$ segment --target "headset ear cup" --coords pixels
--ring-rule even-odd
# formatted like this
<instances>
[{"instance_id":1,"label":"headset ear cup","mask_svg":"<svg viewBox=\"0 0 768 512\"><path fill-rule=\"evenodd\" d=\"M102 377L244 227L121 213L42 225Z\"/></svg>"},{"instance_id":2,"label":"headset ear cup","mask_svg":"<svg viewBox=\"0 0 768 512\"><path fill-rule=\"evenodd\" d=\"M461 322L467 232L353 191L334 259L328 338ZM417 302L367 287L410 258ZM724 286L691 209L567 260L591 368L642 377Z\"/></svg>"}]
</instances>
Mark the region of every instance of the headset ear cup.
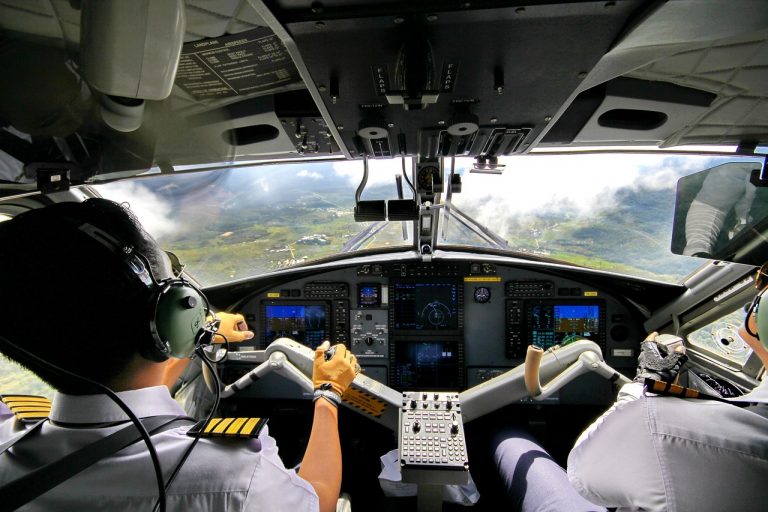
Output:
<instances>
[{"instance_id":1,"label":"headset ear cup","mask_svg":"<svg viewBox=\"0 0 768 512\"><path fill-rule=\"evenodd\" d=\"M206 314L206 301L197 290L181 281L175 281L165 286L157 298L153 319L153 332L156 342L160 342L160 348L164 353L165 357L170 356L180 358L189 357L194 351L196 342L205 326Z\"/></svg>"}]
</instances>

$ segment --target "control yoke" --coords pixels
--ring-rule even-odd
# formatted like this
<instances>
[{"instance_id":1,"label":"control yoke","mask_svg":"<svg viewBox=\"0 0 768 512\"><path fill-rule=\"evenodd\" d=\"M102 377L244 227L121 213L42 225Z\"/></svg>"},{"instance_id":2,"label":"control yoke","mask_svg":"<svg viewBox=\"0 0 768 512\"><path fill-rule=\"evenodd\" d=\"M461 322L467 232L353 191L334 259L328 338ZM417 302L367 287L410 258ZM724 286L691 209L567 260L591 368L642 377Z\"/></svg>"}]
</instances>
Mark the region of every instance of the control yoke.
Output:
<instances>
[{"instance_id":1,"label":"control yoke","mask_svg":"<svg viewBox=\"0 0 768 512\"><path fill-rule=\"evenodd\" d=\"M575 378L591 371L615 382L626 383L629 379L615 371L603 361L602 353L598 345L588 340L580 340L564 346L557 346L545 351L537 347L529 347L526 363L460 393L458 400L461 404L461 419L465 423L530 396L537 400L550 396ZM228 398L245 389L254 382L268 373L275 372L297 384L308 398L312 396L313 386L311 378L315 352L310 348L287 338L280 338L271 343L266 350L233 352L229 353L229 360L257 364L252 370L235 382L224 387L221 393L221 398ZM343 405L394 431L399 429L399 415L403 402L403 394L363 374L358 374L342 398ZM548 382L542 387L541 380Z\"/></svg>"},{"instance_id":2,"label":"control yoke","mask_svg":"<svg viewBox=\"0 0 768 512\"><path fill-rule=\"evenodd\" d=\"M618 381L622 384L630 382L628 378L617 372L603 361L599 347L595 346L595 350L582 351L576 360L542 387L540 379L541 362L546 353L550 353L557 359L557 350L562 347L557 346L553 347L546 352L534 345L530 345L527 350L524 366L525 367L524 378L526 388L530 396L536 400L540 400L549 397L575 378L592 371L614 382Z\"/></svg>"}]
</instances>

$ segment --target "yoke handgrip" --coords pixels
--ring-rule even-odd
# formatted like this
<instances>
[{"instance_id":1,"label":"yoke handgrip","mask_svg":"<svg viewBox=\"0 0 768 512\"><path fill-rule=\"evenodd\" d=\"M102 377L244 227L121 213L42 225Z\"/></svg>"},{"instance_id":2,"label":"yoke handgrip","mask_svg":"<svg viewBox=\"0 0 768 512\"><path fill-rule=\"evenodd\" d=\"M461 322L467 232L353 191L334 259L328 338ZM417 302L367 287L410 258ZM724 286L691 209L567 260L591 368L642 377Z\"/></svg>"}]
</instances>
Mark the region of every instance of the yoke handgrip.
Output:
<instances>
[{"instance_id":1,"label":"yoke handgrip","mask_svg":"<svg viewBox=\"0 0 768 512\"><path fill-rule=\"evenodd\" d=\"M524 365L524 382L529 395L533 397L540 395L542 391L540 381L540 367L542 358L544 354L543 349L534 345L529 345L526 354Z\"/></svg>"}]
</instances>

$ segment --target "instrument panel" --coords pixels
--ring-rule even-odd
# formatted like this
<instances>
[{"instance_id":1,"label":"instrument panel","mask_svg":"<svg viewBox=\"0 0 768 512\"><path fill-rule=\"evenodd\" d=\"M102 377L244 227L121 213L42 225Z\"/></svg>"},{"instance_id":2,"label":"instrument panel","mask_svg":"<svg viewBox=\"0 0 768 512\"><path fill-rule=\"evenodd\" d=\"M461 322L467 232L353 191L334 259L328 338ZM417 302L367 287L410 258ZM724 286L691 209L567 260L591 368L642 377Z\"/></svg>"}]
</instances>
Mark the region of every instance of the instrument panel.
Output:
<instances>
[{"instance_id":1,"label":"instrument panel","mask_svg":"<svg viewBox=\"0 0 768 512\"><path fill-rule=\"evenodd\" d=\"M439 390L462 390L481 383L523 363L528 344L535 344L545 349L585 338L600 345L607 363L617 369L634 369L639 341L643 338L642 325L630 303L621 297L583 282L553 274L545 269L540 271L493 263L466 261L432 262L410 261L405 262L358 265L316 273L309 277L295 279L248 297L240 308L254 332L256 344L233 346L233 350L259 350L279 337L287 337L314 348L327 338L333 343L345 343L356 356L367 375L400 391L428 389Z\"/></svg>"}]
</instances>

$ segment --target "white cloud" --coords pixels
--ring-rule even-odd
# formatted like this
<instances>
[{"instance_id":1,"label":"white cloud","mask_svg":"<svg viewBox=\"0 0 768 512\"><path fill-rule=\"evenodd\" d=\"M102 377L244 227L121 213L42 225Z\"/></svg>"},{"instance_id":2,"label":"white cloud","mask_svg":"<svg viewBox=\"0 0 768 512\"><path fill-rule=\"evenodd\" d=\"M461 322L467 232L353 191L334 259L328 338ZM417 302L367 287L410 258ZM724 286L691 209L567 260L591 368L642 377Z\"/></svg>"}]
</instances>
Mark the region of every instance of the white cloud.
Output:
<instances>
[{"instance_id":1,"label":"white cloud","mask_svg":"<svg viewBox=\"0 0 768 512\"><path fill-rule=\"evenodd\" d=\"M677 157L669 155L617 154L594 155L551 155L510 157L503 160L507 167L500 176L467 172L472 163L470 159L462 159L456 165L466 170L462 173L463 191L453 197L454 204L471 214L482 224L499 233L507 233L513 224L525 222L526 217L534 214L555 213L589 217L602 210L614 207L617 201L616 194L619 190L643 188L650 189L674 188L677 181L681 176L707 168L710 157Z\"/></svg>"},{"instance_id":2,"label":"white cloud","mask_svg":"<svg viewBox=\"0 0 768 512\"><path fill-rule=\"evenodd\" d=\"M368 186L373 186L394 184L396 174L402 174L402 165L400 159L385 159L377 160L371 159L369 162L369 169ZM343 161L333 162L332 166L336 175L347 178L350 184L357 186L360 182L363 176L363 160L357 160L355 161ZM410 165L408 161L405 168L410 172Z\"/></svg>"},{"instance_id":3,"label":"white cloud","mask_svg":"<svg viewBox=\"0 0 768 512\"><path fill-rule=\"evenodd\" d=\"M319 173L314 171L310 171L305 169L300 171L295 175L298 177L304 177L309 178L314 180L318 180L322 179L323 176Z\"/></svg>"},{"instance_id":4,"label":"white cloud","mask_svg":"<svg viewBox=\"0 0 768 512\"><path fill-rule=\"evenodd\" d=\"M142 184L134 181L122 181L96 187L103 197L122 203L129 203L131 211L135 214L146 231L151 234L154 238L159 239L166 235L177 233L180 229L180 223L175 219L171 218L172 210L171 203Z\"/></svg>"}]
</instances>

